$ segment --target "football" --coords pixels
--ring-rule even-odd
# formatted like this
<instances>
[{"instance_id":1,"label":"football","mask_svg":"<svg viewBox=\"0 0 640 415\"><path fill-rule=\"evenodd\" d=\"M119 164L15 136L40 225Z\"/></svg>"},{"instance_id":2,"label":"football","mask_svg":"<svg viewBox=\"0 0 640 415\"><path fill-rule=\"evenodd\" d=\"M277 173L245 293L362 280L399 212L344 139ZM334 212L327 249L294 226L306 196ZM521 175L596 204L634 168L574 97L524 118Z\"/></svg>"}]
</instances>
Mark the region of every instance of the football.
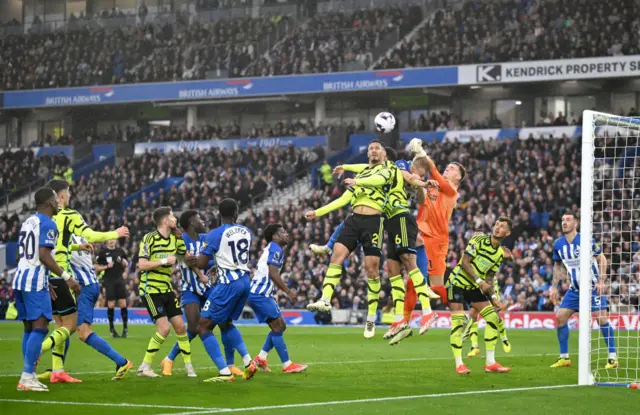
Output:
<instances>
[{"instance_id":1,"label":"football","mask_svg":"<svg viewBox=\"0 0 640 415\"><path fill-rule=\"evenodd\" d=\"M382 112L375 116L374 120L375 126L377 131L383 133L390 133L394 129L396 122L395 117L391 113L387 112Z\"/></svg>"}]
</instances>

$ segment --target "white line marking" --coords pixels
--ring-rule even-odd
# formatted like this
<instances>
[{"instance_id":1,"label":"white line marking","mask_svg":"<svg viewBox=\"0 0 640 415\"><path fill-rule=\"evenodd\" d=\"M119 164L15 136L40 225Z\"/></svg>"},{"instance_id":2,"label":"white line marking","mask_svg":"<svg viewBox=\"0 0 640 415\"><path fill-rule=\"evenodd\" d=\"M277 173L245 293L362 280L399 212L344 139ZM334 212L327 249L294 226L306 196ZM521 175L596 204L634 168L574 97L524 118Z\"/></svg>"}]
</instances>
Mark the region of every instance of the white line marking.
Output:
<instances>
[{"instance_id":1,"label":"white line marking","mask_svg":"<svg viewBox=\"0 0 640 415\"><path fill-rule=\"evenodd\" d=\"M184 412L169 414L160 414L163 415L187 415L208 414L230 412L269 411L279 409L289 409L309 407L338 405L379 402L402 400L433 398L496 393L507 393L537 390L544 390L575 387L579 385L553 385L549 386L530 387L507 389L497 389L444 393L433 394L415 395L360 399L350 400L333 401L277 405L240 408L224 408L226 409L215 408L205 411Z\"/></svg>"},{"instance_id":2,"label":"white line marking","mask_svg":"<svg viewBox=\"0 0 640 415\"><path fill-rule=\"evenodd\" d=\"M368 360L335 361L329 361L311 362L305 363L311 366L316 365L333 365L356 364L381 363L406 362L440 360L454 360L450 357L425 357L421 358L384 359ZM550 354L504 355L499 358L514 358L556 356L556 355L552 353ZM114 374L113 370L108 371L95 371L81 372L69 371L70 374L75 375L111 374ZM0 378L5 377L19 377L21 374L15 374L1 373ZM196 370L203 370L216 369L212 366L206 367L197 367ZM175 372L180 372L186 370L183 368L172 369Z\"/></svg>"},{"instance_id":3,"label":"white line marking","mask_svg":"<svg viewBox=\"0 0 640 415\"><path fill-rule=\"evenodd\" d=\"M70 405L95 406L122 407L154 408L165 409L181 409L204 410L225 410L229 408L220 408L192 407L165 405L140 404L124 403L110 403L88 402L53 401L25 399L26 400L18 399L7 399L1 398L0 402L20 403L41 404Z\"/></svg>"}]
</instances>

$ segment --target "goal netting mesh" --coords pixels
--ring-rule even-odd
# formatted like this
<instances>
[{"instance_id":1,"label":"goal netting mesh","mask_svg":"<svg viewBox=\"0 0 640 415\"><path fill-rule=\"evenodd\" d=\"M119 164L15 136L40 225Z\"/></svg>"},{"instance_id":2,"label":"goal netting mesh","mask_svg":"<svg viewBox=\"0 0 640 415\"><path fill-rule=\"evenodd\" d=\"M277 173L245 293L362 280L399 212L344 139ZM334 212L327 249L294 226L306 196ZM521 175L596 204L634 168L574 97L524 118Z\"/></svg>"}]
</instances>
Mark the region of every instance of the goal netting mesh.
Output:
<instances>
[{"instance_id":1,"label":"goal netting mesh","mask_svg":"<svg viewBox=\"0 0 640 415\"><path fill-rule=\"evenodd\" d=\"M590 292L581 292L580 307L580 365L579 384L599 384L624 385L640 382L640 317L639 310L640 278L640 156L639 142L640 128L640 117L629 117L586 111L583 115L582 147L581 200L581 252L591 252L590 241L593 237L607 260L606 275L601 276L595 287L596 296L592 297ZM599 326L604 317L608 313L608 320L615 332L615 345L619 368L606 368L611 356L611 348ZM590 287L592 275L590 260L591 256L580 255L580 287ZM596 306L600 300L606 301L607 306L600 316L590 313L592 306ZM587 324L589 330L581 330Z\"/></svg>"}]
</instances>

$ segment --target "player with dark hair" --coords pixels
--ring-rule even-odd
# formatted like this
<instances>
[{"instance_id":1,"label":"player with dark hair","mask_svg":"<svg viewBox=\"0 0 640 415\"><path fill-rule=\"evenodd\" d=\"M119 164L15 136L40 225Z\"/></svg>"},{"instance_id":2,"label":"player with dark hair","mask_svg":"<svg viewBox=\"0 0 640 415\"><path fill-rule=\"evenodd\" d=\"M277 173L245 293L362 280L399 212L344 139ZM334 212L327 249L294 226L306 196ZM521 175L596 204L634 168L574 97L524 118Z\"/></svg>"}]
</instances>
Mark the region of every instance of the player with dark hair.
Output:
<instances>
[{"instance_id":1,"label":"player with dark hair","mask_svg":"<svg viewBox=\"0 0 640 415\"><path fill-rule=\"evenodd\" d=\"M251 282L248 304L253 310L259 323L267 323L271 330L268 334L265 342L258 356L254 357L254 361L264 372L269 372L267 357L270 350L274 347L282 363L282 369L284 373L298 373L307 370L307 365L294 364L290 359L283 335L286 328L286 324L279 307L272 295L277 288L286 293L293 304L296 300L296 293L287 287L281 278L280 271L284 263L284 254L282 248L288 244L289 236L287 232L281 224L277 223L268 225L264 230L264 235L267 245L259 259L256 272Z\"/></svg>"},{"instance_id":2,"label":"player with dark hair","mask_svg":"<svg viewBox=\"0 0 640 415\"><path fill-rule=\"evenodd\" d=\"M191 355L190 344L177 298L173 290L171 278L173 267L177 260L177 256L185 256L186 248L183 240L175 235L177 220L170 207L159 207L153 213L153 220L158 230L146 234L140 244L138 263L141 273L139 294L156 326L156 333L151 337L142 364L138 367L137 376L158 377L152 368L153 359L173 327L177 337L180 351L183 356L187 376L192 377L197 376L191 362Z\"/></svg>"},{"instance_id":3,"label":"player with dark hair","mask_svg":"<svg viewBox=\"0 0 640 415\"><path fill-rule=\"evenodd\" d=\"M94 252L91 244L129 236L129 229L124 226L109 232L97 232L89 228L80 214L76 211L68 208L71 197L69 185L66 180L52 180L45 185L53 190L57 195L60 208L54 219L59 235L55 249L55 259L59 266L67 272L72 273L70 265L71 252L80 250ZM53 312L56 328L43 343L43 352L52 349L52 359L53 369L50 375L46 372L39 377L48 377L52 383L78 383L82 381L69 376L64 370L64 362L69 345L68 338L76 331L78 323L78 316L76 300L62 279L55 276L50 276L55 298L52 303ZM73 244L72 235L82 237L88 243L82 244ZM79 278L74 275L75 280Z\"/></svg>"},{"instance_id":4,"label":"player with dark hair","mask_svg":"<svg viewBox=\"0 0 640 415\"><path fill-rule=\"evenodd\" d=\"M79 285L70 275L57 264L52 255L58 236L56 225L51 219L59 211L56 192L49 188L41 188L36 191L35 198L37 213L29 217L21 226L18 243L18 254L19 258L18 267L12 285L15 296L15 304L18 314L18 320L23 320L24 330L22 342L22 354L24 362L22 374L17 386L17 391L48 391L48 387L37 380L35 373L35 366L40 354L43 341L48 333L48 325L52 318L52 308L49 290L49 277L52 272L64 281L67 288L79 293Z\"/></svg>"},{"instance_id":5,"label":"player with dark hair","mask_svg":"<svg viewBox=\"0 0 640 415\"><path fill-rule=\"evenodd\" d=\"M127 297L128 297L125 280L127 275L128 261L127 255L125 250L117 246L117 240L109 240L105 248L101 250L97 257L97 263L95 266L95 272L103 272L102 282L106 292L107 310L110 332L114 338L121 337L114 328L115 305L117 300L120 309L123 326L122 338L126 338L128 334L128 320Z\"/></svg>"},{"instance_id":6,"label":"player with dark hair","mask_svg":"<svg viewBox=\"0 0 640 415\"><path fill-rule=\"evenodd\" d=\"M238 350L241 354L247 349L240 332L233 323L241 314L249 295L250 285L250 273L249 266L252 235L249 229L236 223L238 216L238 205L234 199L224 199L218 206L222 225L207 234L206 245L198 257L186 257L187 264L203 269L213 259L216 265L218 281L211 291L201 311L199 326L199 334L207 352L219 371L219 376L205 380L205 382L229 382L235 379L222 354L218 343L212 332L215 326L219 325L225 348ZM248 352L242 356L245 367L243 378L249 381L255 374L258 368Z\"/></svg>"},{"instance_id":7,"label":"player with dark hair","mask_svg":"<svg viewBox=\"0 0 640 415\"><path fill-rule=\"evenodd\" d=\"M485 372L503 373L510 371L510 368L504 367L495 361L495 345L497 341L499 317L491 301L497 299L494 289L494 279L504 258L504 253L501 243L511 233L512 223L508 217L499 217L496 222L490 235L480 234L471 238L462 256L461 260L454 269L448 284L448 300L451 311L451 324L450 341L456 365L456 373L469 375L470 371L462 361L462 331L465 321L464 304L469 303L483 317L487 324L484 335L486 350L486 357Z\"/></svg>"}]
</instances>

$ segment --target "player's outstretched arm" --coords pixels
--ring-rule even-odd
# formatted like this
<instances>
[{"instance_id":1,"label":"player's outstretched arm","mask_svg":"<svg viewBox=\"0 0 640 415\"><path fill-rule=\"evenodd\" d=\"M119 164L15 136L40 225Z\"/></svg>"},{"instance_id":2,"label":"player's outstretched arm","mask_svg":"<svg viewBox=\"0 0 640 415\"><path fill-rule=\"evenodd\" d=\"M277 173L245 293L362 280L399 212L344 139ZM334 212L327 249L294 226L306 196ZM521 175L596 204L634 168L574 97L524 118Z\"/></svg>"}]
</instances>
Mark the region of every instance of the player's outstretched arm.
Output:
<instances>
[{"instance_id":1,"label":"player's outstretched arm","mask_svg":"<svg viewBox=\"0 0 640 415\"><path fill-rule=\"evenodd\" d=\"M355 173L359 173L368 167L370 165L366 164L362 163L363 164L347 164L339 166L340 167L345 171L353 172Z\"/></svg>"},{"instance_id":2,"label":"player's outstretched arm","mask_svg":"<svg viewBox=\"0 0 640 415\"><path fill-rule=\"evenodd\" d=\"M319 208L314 211L314 217L320 217L325 215L333 211L343 207L349 203L352 199L353 195L352 191L346 190L341 196L341 197L333 201L326 205Z\"/></svg>"},{"instance_id":3,"label":"player's outstretched arm","mask_svg":"<svg viewBox=\"0 0 640 415\"><path fill-rule=\"evenodd\" d=\"M71 216L72 220L70 227L73 233L84 238L90 243L95 243L104 242L121 238L122 237L129 237L129 230L125 225L113 231L105 232L98 232L93 230L87 225L79 214L75 215Z\"/></svg>"},{"instance_id":4,"label":"player's outstretched arm","mask_svg":"<svg viewBox=\"0 0 640 415\"><path fill-rule=\"evenodd\" d=\"M405 170L401 170L405 181L413 186L419 187L423 188L427 186L427 182L426 182L422 180L416 175L409 172Z\"/></svg>"}]
</instances>

